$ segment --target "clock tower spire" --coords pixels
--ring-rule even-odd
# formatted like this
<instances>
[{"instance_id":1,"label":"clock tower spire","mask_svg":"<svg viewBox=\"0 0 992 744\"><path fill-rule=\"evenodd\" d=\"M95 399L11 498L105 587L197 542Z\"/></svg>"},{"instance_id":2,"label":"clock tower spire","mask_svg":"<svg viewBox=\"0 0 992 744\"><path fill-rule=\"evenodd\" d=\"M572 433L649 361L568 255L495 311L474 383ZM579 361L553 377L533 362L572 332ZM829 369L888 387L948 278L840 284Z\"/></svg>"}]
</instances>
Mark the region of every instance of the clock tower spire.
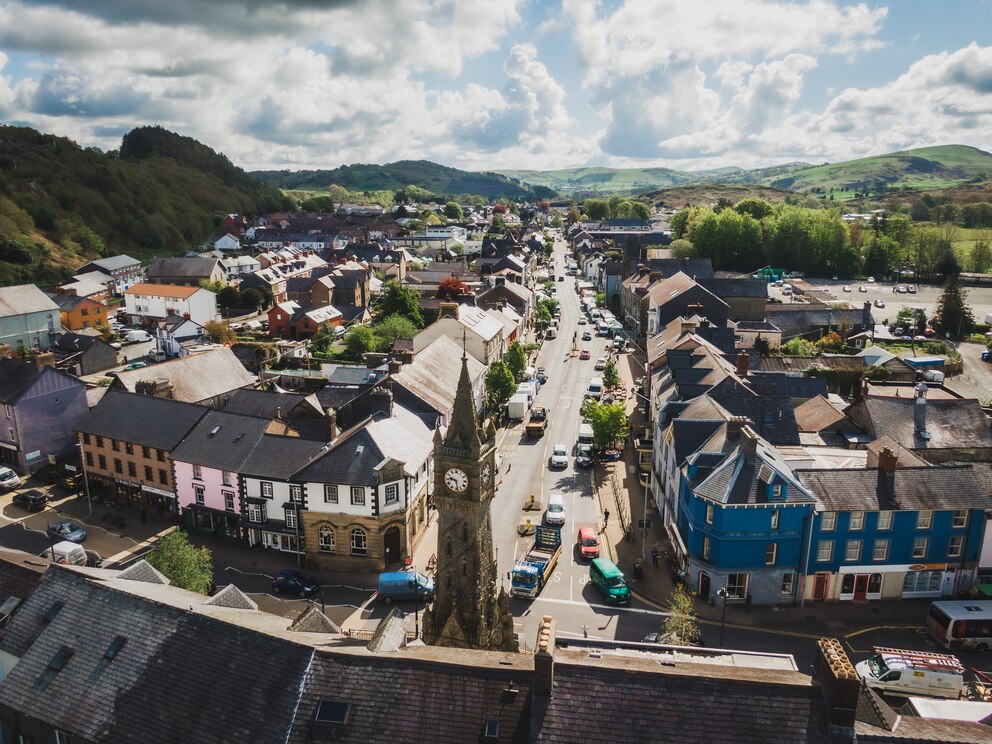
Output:
<instances>
[{"instance_id":1,"label":"clock tower spire","mask_svg":"<svg viewBox=\"0 0 992 744\"><path fill-rule=\"evenodd\" d=\"M492 426L480 433L466 355L463 351L462 366L450 422L445 437L435 436L434 466L435 476L434 501L439 513L437 561L434 604L425 612L423 635L425 642L434 645L493 650L516 651L517 643L505 590L497 586L490 511L496 481L495 432Z\"/></svg>"}]
</instances>

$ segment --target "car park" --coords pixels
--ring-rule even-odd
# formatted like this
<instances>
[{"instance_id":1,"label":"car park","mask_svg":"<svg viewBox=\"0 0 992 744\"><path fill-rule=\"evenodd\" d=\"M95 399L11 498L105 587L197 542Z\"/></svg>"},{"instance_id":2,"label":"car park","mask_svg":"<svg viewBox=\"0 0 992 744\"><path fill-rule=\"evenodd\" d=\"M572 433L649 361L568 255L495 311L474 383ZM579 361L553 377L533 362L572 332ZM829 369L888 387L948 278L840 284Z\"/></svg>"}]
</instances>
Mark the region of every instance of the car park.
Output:
<instances>
[{"instance_id":1,"label":"car park","mask_svg":"<svg viewBox=\"0 0 992 744\"><path fill-rule=\"evenodd\" d=\"M311 577L299 571L291 569L285 569L277 574L272 580L272 591L277 594L281 593L296 594L302 597L308 597L316 594L320 587L319 583Z\"/></svg>"},{"instance_id":2,"label":"car park","mask_svg":"<svg viewBox=\"0 0 992 744\"><path fill-rule=\"evenodd\" d=\"M599 357L596 362L594 368L596 370L604 370L606 366L607 361L605 357Z\"/></svg>"},{"instance_id":3,"label":"car park","mask_svg":"<svg viewBox=\"0 0 992 744\"><path fill-rule=\"evenodd\" d=\"M599 557L600 546L598 536L594 527L587 526L579 528L577 536L576 546L581 557L587 559L593 559Z\"/></svg>"},{"instance_id":4,"label":"car park","mask_svg":"<svg viewBox=\"0 0 992 744\"><path fill-rule=\"evenodd\" d=\"M556 444L553 448L550 460L550 468L565 469L568 465L568 450L566 444Z\"/></svg>"},{"instance_id":5,"label":"car park","mask_svg":"<svg viewBox=\"0 0 992 744\"><path fill-rule=\"evenodd\" d=\"M8 467L0 467L0 487L7 489L12 489L17 487L21 483L21 479L13 470Z\"/></svg>"},{"instance_id":6,"label":"car park","mask_svg":"<svg viewBox=\"0 0 992 744\"><path fill-rule=\"evenodd\" d=\"M42 492L35 489L16 493L13 498L13 503L26 509L31 512L44 510L47 500L47 496Z\"/></svg>"},{"instance_id":7,"label":"car park","mask_svg":"<svg viewBox=\"0 0 992 744\"><path fill-rule=\"evenodd\" d=\"M583 349L580 353L580 360L589 360L591 357L590 351L587 349Z\"/></svg>"},{"instance_id":8,"label":"car park","mask_svg":"<svg viewBox=\"0 0 992 744\"><path fill-rule=\"evenodd\" d=\"M72 522L63 520L55 520L48 523L47 533L50 538L77 543L81 543L85 541L87 537L87 533L81 528Z\"/></svg>"}]
</instances>

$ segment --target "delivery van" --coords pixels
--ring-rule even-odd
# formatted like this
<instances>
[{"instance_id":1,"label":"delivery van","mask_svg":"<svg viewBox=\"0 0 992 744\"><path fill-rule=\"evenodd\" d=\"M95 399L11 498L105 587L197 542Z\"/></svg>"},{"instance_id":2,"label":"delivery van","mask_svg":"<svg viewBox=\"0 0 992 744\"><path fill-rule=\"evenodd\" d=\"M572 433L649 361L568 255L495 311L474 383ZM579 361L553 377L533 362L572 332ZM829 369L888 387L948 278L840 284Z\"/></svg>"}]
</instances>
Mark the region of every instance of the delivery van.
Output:
<instances>
[{"instance_id":1,"label":"delivery van","mask_svg":"<svg viewBox=\"0 0 992 744\"><path fill-rule=\"evenodd\" d=\"M630 601L630 589L622 572L613 562L605 558L600 557L592 560L590 564L590 580L608 604L627 605Z\"/></svg>"},{"instance_id":2,"label":"delivery van","mask_svg":"<svg viewBox=\"0 0 992 744\"><path fill-rule=\"evenodd\" d=\"M66 541L61 541L54 544L41 555L57 564L81 565L83 566L87 565L87 555L85 549L77 543Z\"/></svg>"},{"instance_id":3,"label":"delivery van","mask_svg":"<svg viewBox=\"0 0 992 744\"><path fill-rule=\"evenodd\" d=\"M594 445L594 433L591 424L587 423L582 423L580 425L577 443L580 445Z\"/></svg>"},{"instance_id":4,"label":"delivery van","mask_svg":"<svg viewBox=\"0 0 992 744\"><path fill-rule=\"evenodd\" d=\"M124 343L129 344L147 342L152 340L152 336L147 331L140 329L132 329L127 331L123 339Z\"/></svg>"},{"instance_id":5,"label":"delivery van","mask_svg":"<svg viewBox=\"0 0 992 744\"><path fill-rule=\"evenodd\" d=\"M387 604L397 600L405 600L427 602L433 601L434 593L434 581L418 572L404 571L402 572L387 572L380 574L378 581L378 592Z\"/></svg>"},{"instance_id":6,"label":"delivery van","mask_svg":"<svg viewBox=\"0 0 992 744\"><path fill-rule=\"evenodd\" d=\"M954 655L876 647L873 656L855 666L856 672L868 687L880 692L903 696L920 695L933 697L958 698L963 694L965 687L963 665Z\"/></svg>"}]
</instances>

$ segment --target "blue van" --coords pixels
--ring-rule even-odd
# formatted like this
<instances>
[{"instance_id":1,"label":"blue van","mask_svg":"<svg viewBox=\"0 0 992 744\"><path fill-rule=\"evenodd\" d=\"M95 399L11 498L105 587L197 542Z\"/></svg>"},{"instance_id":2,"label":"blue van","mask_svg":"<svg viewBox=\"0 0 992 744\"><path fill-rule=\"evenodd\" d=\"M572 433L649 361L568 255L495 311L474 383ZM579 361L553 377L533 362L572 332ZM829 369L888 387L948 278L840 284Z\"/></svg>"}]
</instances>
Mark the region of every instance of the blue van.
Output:
<instances>
[{"instance_id":1,"label":"blue van","mask_svg":"<svg viewBox=\"0 0 992 744\"><path fill-rule=\"evenodd\" d=\"M433 601L434 593L434 581L418 572L404 571L406 572L387 572L380 574L378 581L378 593L387 604L395 600L414 600L418 598L424 603ZM413 584L416 579L417 585Z\"/></svg>"}]
</instances>

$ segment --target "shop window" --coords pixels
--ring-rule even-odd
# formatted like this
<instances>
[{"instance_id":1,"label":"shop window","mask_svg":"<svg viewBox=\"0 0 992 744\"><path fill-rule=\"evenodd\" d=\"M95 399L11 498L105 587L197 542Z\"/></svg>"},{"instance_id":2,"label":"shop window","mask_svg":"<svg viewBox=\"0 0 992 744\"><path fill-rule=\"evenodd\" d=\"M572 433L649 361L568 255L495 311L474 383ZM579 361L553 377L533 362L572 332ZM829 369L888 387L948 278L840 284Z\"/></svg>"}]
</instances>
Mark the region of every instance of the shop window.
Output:
<instances>
[{"instance_id":1,"label":"shop window","mask_svg":"<svg viewBox=\"0 0 992 744\"><path fill-rule=\"evenodd\" d=\"M910 571L906 573L904 580L903 593L932 593L939 592L942 575L942 571L938 570L926 570L922 571Z\"/></svg>"},{"instance_id":2,"label":"shop window","mask_svg":"<svg viewBox=\"0 0 992 744\"><path fill-rule=\"evenodd\" d=\"M872 573L869 577L867 592L870 594L881 594L882 578L882 574L878 573Z\"/></svg>"},{"instance_id":3,"label":"shop window","mask_svg":"<svg viewBox=\"0 0 992 744\"><path fill-rule=\"evenodd\" d=\"M783 573L780 593L784 595L791 595L794 590L795 572L787 572Z\"/></svg>"},{"instance_id":4,"label":"shop window","mask_svg":"<svg viewBox=\"0 0 992 744\"><path fill-rule=\"evenodd\" d=\"M328 525L322 525L318 531L318 544L320 552L329 552L333 553L335 550L335 540L333 528Z\"/></svg>"},{"instance_id":5,"label":"shop window","mask_svg":"<svg viewBox=\"0 0 992 744\"><path fill-rule=\"evenodd\" d=\"M855 581L855 575L849 573L847 574L843 574L842 578L841 595L851 595L854 593Z\"/></svg>"},{"instance_id":6,"label":"shop window","mask_svg":"<svg viewBox=\"0 0 992 744\"><path fill-rule=\"evenodd\" d=\"M733 599L745 599L747 593L748 573L733 573L728 575L727 584L727 597Z\"/></svg>"},{"instance_id":7,"label":"shop window","mask_svg":"<svg viewBox=\"0 0 992 744\"><path fill-rule=\"evenodd\" d=\"M362 556L366 556L368 551L367 544L367 537L365 532L359 528L355 528L350 532L351 552L352 555Z\"/></svg>"}]
</instances>

